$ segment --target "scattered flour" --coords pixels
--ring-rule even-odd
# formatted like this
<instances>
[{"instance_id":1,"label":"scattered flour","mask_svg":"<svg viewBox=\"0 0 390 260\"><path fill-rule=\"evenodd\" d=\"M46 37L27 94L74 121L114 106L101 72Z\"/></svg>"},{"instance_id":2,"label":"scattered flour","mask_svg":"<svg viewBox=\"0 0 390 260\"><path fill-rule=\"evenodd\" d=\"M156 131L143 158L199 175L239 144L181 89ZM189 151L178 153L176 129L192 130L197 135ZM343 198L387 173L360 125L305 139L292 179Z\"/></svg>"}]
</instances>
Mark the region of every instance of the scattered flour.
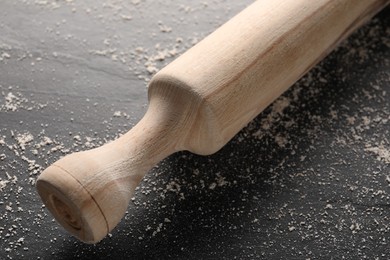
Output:
<instances>
[{"instance_id":1,"label":"scattered flour","mask_svg":"<svg viewBox=\"0 0 390 260\"><path fill-rule=\"evenodd\" d=\"M390 164L390 150L385 147L384 144L380 144L382 145L372 147L374 146L368 145L366 146L365 151L367 151L377 156L377 160L385 162L386 164Z\"/></svg>"},{"instance_id":2,"label":"scattered flour","mask_svg":"<svg viewBox=\"0 0 390 260\"><path fill-rule=\"evenodd\" d=\"M5 104L1 106L0 107L0 111L4 110L9 111L16 111L20 108L23 103L27 102L27 99L24 98L20 96L17 96L11 92L10 92L4 97L5 99Z\"/></svg>"},{"instance_id":3,"label":"scattered flour","mask_svg":"<svg viewBox=\"0 0 390 260\"><path fill-rule=\"evenodd\" d=\"M30 142L34 140L34 138L32 134L27 132L26 133L18 134L17 135L15 138L21 148L22 151L24 151L26 147L26 145Z\"/></svg>"}]
</instances>

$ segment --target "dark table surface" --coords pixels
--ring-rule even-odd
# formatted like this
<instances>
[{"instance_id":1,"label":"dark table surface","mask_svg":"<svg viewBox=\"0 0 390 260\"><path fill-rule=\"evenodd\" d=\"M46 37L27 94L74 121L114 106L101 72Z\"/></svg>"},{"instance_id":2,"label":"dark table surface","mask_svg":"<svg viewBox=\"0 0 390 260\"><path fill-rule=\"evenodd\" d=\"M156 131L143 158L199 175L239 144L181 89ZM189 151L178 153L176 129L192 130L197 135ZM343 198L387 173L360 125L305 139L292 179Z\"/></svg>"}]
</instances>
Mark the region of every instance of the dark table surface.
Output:
<instances>
[{"instance_id":1,"label":"dark table surface","mask_svg":"<svg viewBox=\"0 0 390 260\"><path fill-rule=\"evenodd\" d=\"M390 87L389 78L390 14L387 8L350 38L254 120L220 151L212 156L204 157L184 152L172 155L150 171L137 191L122 222L109 236L97 245L86 245L73 238L61 228L43 206L33 185L41 170L65 154L98 146L127 131L141 118L147 107L147 83L153 73L179 55L251 2L245 1L124 0L84 1L26 0L22 1L2 0L0 4L0 259L255 259L390 259Z\"/></svg>"}]
</instances>

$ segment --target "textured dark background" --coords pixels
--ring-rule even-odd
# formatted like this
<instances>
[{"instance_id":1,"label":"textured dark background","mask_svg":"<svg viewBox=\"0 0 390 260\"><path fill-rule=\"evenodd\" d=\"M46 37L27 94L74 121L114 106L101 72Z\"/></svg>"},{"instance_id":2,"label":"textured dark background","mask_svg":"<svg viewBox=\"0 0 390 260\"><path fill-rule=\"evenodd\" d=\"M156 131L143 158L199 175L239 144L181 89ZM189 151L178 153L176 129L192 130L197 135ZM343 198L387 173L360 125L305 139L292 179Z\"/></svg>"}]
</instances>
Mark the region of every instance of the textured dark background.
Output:
<instances>
[{"instance_id":1,"label":"textured dark background","mask_svg":"<svg viewBox=\"0 0 390 260\"><path fill-rule=\"evenodd\" d=\"M172 155L152 170L137 191L125 218L110 236L97 245L85 245L71 237L55 223L42 204L34 188L34 181L41 170L65 154L99 145L130 129L142 117L147 105L147 82L155 71L176 57L251 2L245 1L124 0L82 1L26 0L22 1L2 0L0 4L0 259L256 259L390 259L390 87L389 78L390 14L388 8L356 33L253 121L219 152L211 156L203 157L184 152Z\"/></svg>"}]
</instances>

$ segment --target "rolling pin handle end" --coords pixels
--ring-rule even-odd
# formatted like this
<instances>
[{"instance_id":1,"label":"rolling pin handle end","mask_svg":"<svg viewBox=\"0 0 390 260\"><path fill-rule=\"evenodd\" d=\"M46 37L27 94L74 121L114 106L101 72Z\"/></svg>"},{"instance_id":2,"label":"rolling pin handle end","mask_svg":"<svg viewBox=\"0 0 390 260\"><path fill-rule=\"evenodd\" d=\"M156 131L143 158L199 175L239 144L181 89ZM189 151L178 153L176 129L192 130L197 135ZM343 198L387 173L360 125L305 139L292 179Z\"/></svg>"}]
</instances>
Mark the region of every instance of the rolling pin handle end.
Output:
<instances>
[{"instance_id":1,"label":"rolling pin handle end","mask_svg":"<svg viewBox=\"0 0 390 260\"><path fill-rule=\"evenodd\" d=\"M93 198L77 179L72 176L65 170L59 167L54 164L46 169L39 177L36 184L38 192L42 200L48 209L59 223L70 233L82 241L90 244L97 243L106 236L109 231L107 221L97 202Z\"/></svg>"}]
</instances>

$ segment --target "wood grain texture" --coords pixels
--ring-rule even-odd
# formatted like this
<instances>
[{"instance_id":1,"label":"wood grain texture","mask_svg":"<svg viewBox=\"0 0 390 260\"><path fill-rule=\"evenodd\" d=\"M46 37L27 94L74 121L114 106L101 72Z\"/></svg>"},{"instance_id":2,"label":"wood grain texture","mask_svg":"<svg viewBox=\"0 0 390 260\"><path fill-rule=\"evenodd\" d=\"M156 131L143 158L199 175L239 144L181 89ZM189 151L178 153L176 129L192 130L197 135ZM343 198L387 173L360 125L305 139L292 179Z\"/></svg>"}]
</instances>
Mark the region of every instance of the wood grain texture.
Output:
<instances>
[{"instance_id":1,"label":"wood grain texture","mask_svg":"<svg viewBox=\"0 0 390 260\"><path fill-rule=\"evenodd\" d=\"M316 1L304 0L281 0L267 1L255 2L235 17L155 75L149 86L149 108L144 118L130 131L118 139L99 148L69 155L56 162L42 173L37 182L37 189L44 202L55 217L66 229L81 240L90 243L98 242L110 231L114 228L124 215L133 192L148 170L168 155L181 150L185 150L204 155L216 152L224 145L241 129L335 47L342 39L390 2L386 0L320 0Z\"/></svg>"}]
</instances>

